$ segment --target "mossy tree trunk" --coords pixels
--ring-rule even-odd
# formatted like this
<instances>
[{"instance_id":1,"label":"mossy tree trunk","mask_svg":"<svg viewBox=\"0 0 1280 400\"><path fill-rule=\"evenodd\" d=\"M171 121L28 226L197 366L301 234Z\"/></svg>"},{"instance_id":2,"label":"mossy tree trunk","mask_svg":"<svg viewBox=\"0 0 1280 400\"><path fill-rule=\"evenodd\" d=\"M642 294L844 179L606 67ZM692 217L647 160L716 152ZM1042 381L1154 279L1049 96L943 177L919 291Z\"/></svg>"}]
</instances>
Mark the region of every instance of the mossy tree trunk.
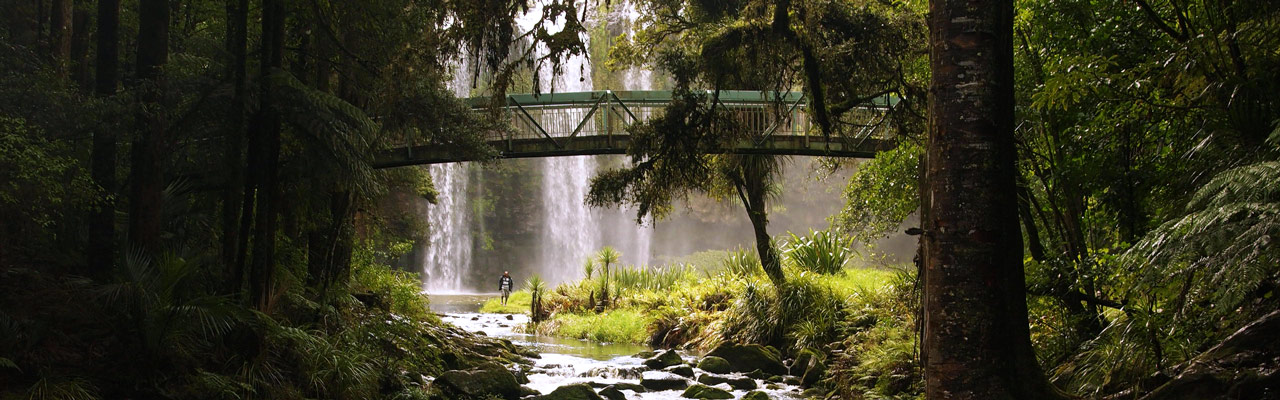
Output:
<instances>
[{"instance_id":1,"label":"mossy tree trunk","mask_svg":"<svg viewBox=\"0 0 1280 400\"><path fill-rule=\"evenodd\" d=\"M1020 228L1014 212L1017 208L1013 100L1014 77L1012 43L1013 3L1008 0L931 0L929 16L932 72L927 173L925 250L923 347L926 394L930 399L1042 399L1062 397L1046 380L1031 346L1027 318Z\"/></svg>"}]
</instances>

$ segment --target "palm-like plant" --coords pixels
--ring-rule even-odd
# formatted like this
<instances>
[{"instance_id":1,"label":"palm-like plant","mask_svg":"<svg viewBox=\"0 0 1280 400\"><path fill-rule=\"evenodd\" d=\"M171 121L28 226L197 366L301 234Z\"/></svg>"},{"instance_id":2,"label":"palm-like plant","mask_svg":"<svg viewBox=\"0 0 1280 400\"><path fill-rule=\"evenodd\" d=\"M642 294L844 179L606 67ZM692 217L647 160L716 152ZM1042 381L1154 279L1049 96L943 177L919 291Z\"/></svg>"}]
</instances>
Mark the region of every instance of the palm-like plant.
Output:
<instances>
[{"instance_id":1,"label":"palm-like plant","mask_svg":"<svg viewBox=\"0 0 1280 400\"><path fill-rule=\"evenodd\" d=\"M531 295L531 303L530 307L531 319L535 323L543 320L543 314L542 299L546 289L546 285L539 275L535 274L528 279L524 285L526 289L530 291Z\"/></svg>"},{"instance_id":2,"label":"palm-like plant","mask_svg":"<svg viewBox=\"0 0 1280 400\"><path fill-rule=\"evenodd\" d=\"M602 307L609 305L609 292L610 266L618 261L620 257L620 252L610 246L606 246L600 250L597 256L600 264L601 270L600 276L601 280L600 298Z\"/></svg>"}]
</instances>

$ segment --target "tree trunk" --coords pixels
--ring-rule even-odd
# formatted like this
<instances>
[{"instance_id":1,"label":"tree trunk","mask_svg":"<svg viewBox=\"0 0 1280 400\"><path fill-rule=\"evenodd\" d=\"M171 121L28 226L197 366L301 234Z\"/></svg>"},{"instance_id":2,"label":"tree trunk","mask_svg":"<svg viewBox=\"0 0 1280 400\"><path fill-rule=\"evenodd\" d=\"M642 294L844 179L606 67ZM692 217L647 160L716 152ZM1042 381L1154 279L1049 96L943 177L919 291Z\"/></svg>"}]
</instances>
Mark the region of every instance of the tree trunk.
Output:
<instances>
[{"instance_id":1,"label":"tree trunk","mask_svg":"<svg viewBox=\"0 0 1280 400\"><path fill-rule=\"evenodd\" d=\"M275 107L270 76L283 65L284 8L281 0L263 0L262 39L260 86L260 109L256 132L262 152L258 159L260 168L254 168L261 177L257 195L256 220L253 235L254 246L250 268L251 301L260 310L269 310L271 294L274 287L275 251L275 237L281 192L278 175L278 165L280 146L281 120Z\"/></svg>"},{"instance_id":2,"label":"tree trunk","mask_svg":"<svg viewBox=\"0 0 1280 400\"><path fill-rule=\"evenodd\" d=\"M90 276L107 277L113 268L116 231L115 232L116 156L116 137L114 131L110 126L95 132L93 136L92 151L91 176L104 195L99 209L89 218L89 256ZM97 40L95 92L101 96L111 96L115 94L118 86L117 79L119 62L118 57L119 0L100 0L98 4L98 35Z\"/></svg>"},{"instance_id":3,"label":"tree trunk","mask_svg":"<svg viewBox=\"0 0 1280 400\"><path fill-rule=\"evenodd\" d=\"M1031 346L1027 318L1020 230L1016 217L1011 218L1007 210L1017 210L1013 101L1012 0L931 0L929 16L932 73L928 158L929 231L925 235L924 304L924 339L926 394L929 399L1039 399L1062 397L1045 379Z\"/></svg>"},{"instance_id":4,"label":"tree trunk","mask_svg":"<svg viewBox=\"0 0 1280 400\"><path fill-rule=\"evenodd\" d=\"M69 69L71 55L73 22L73 0L53 0L50 12L50 39L48 44L49 54L57 72L61 77L66 77Z\"/></svg>"},{"instance_id":5,"label":"tree trunk","mask_svg":"<svg viewBox=\"0 0 1280 400\"><path fill-rule=\"evenodd\" d=\"M239 221L243 191L244 146L247 61L247 0L227 0L227 50L232 56L226 74L233 84L233 107L228 122L229 128L225 137L224 148L224 165L227 185L223 195L222 224L222 261L228 269L229 293L240 293L243 276L242 264L237 263L237 257L240 253L240 230Z\"/></svg>"},{"instance_id":6,"label":"tree trunk","mask_svg":"<svg viewBox=\"0 0 1280 400\"><path fill-rule=\"evenodd\" d=\"M71 41L71 66L70 77L84 91L91 91L94 85L89 69L88 53L90 46L90 14L88 10L82 7L76 7L73 13L73 29Z\"/></svg>"},{"instance_id":7,"label":"tree trunk","mask_svg":"<svg viewBox=\"0 0 1280 400\"><path fill-rule=\"evenodd\" d=\"M139 23L137 61L137 75L140 81L142 103L144 108L140 116L141 128L132 145L130 213L130 243L154 253L160 252L160 237L163 226L162 214L164 181L165 123L160 104L162 76L160 71L168 59L168 40L169 8L166 0L141 0L139 4Z\"/></svg>"}]
</instances>

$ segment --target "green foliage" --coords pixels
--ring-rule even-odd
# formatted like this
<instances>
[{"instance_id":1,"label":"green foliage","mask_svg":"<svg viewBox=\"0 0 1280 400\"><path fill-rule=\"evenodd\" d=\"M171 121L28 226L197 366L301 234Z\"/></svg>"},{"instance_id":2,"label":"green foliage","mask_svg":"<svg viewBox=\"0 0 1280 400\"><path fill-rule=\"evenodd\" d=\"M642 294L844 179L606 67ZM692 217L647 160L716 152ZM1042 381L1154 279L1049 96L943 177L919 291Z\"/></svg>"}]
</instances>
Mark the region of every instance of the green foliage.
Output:
<instances>
[{"instance_id":1,"label":"green foliage","mask_svg":"<svg viewBox=\"0 0 1280 400\"><path fill-rule=\"evenodd\" d=\"M783 253L793 265L807 271L822 274L834 274L843 272L846 264L857 252L849 247L849 241L837 233L829 231L811 231L807 237L802 237L790 232L790 239L784 248Z\"/></svg>"},{"instance_id":2,"label":"green foliage","mask_svg":"<svg viewBox=\"0 0 1280 400\"><path fill-rule=\"evenodd\" d=\"M920 156L924 150L919 144L907 141L901 143L894 149L877 153L875 158L859 163L843 192L845 204L834 220L841 233L848 235L855 241L866 244L872 243L892 233L914 212L919 208L919 178Z\"/></svg>"},{"instance_id":3,"label":"green foliage","mask_svg":"<svg viewBox=\"0 0 1280 400\"><path fill-rule=\"evenodd\" d=\"M478 312L487 313L519 314L530 312L532 303L532 295L528 289L522 289L511 292L506 305L502 305L500 297L491 298L485 301Z\"/></svg>"},{"instance_id":4,"label":"green foliage","mask_svg":"<svg viewBox=\"0 0 1280 400\"><path fill-rule=\"evenodd\" d=\"M739 249L729 252L729 255L721 261L721 272L736 277L748 278L762 276L764 272L761 267L759 259L756 253L739 248Z\"/></svg>"},{"instance_id":5,"label":"green foliage","mask_svg":"<svg viewBox=\"0 0 1280 400\"><path fill-rule=\"evenodd\" d=\"M896 273L880 271L876 274L883 277L877 286L860 286L847 300L845 318L838 323L839 338L830 347L844 350L829 359L829 384L844 398L868 398L923 399L923 379L918 362L919 345L916 318L919 314L919 287L915 273L904 270Z\"/></svg>"},{"instance_id":6,"label":"green foliage","mask_svg":"<svg viewBox=\"0 0 1280 400\"><path fill-rule=\"evenodd\" d=\"M615 283L615 287L619 294L643 291L652 291L656 292L667 291L684 281L691 280L697 276L693 273L693 267L689 265L674 265L660 266L637 267L633 266L619 267L613 271L613 279Z\"/></svg>"},{"instance_id":7,"label":"green foliage","mask_svg":"<svg viewBox=\"0 0 1280 400\"><path fill-rule=\"evenodd\" d=\"M645 343L649 337L647 330L652 320L644 310L624 308L611 310L597 314L593 313L585 314L558 314L539 325L538 329L540 333L572 338L592 340L611 343Z\"/></svg>"},{"instance_id":8,"label":"green foliage","mask_svg":"<svg viewBox=\"0 0 1280 400\"><path fill-rule=\"evenodd\" d=\"M544 311L543 302L547 289L546 284L539 276L535 274L528 279L525 284L525 288L530 294L530 316L531 322L536 323L540 322L545 319L546 315Z\"/></svg>"}]
</instances>

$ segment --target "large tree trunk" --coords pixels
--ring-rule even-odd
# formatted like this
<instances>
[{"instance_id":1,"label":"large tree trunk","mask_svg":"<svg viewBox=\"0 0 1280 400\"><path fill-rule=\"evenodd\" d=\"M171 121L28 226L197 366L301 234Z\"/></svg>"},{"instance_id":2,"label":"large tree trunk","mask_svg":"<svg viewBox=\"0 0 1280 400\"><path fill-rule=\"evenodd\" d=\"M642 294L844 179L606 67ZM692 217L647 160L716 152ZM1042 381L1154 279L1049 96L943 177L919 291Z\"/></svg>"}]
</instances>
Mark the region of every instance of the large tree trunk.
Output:
<instances>
[{"instance_id":1,"label":"large tree trunk","mask_svg":"<svg viewBox=\"0 0 1280 400\"><path fill-rule=\"evenodd\" d=\"M233 104L224 145L224 165L227 185L223 195L222 224L222 261L228 269L229 292L240 293L243 276L243 265L237 262L241 247L239 220L244 189L243 178L244 158L243 154L245 123L245 108L247 88L247 20L248 0L227 0L227 50L232 56L226 74L233 84Z\"/></svg>"},{"instance_id":2,"label":"large tree trunk","mask_svg":"<svg viewBox=\"0 0 1280 400\"><path fill-rule=\"evenodd\" d=\"M163 226L162 214L164 181L165 124L159 104L161 93L161 69L167 63L169 14L168 2L164 0L141 0L139 4L139 24L137 62L137 75L140 81L141 96L144 108L140 115L141 128L132 145L130 212L130 243L154 253L160 252L160 237Z\"/></svg>"},{"instance_id":3,"label":"large tree trunk","mask_svg":"<svg viewBox=\"0 0 1280 400\"><path fill-rule=\"evenodd\" d=\"M928 155L928 230L925 235L924 302L924 341L926 392L929 399L1039 399L1061 397L1043 376L1030 343L1022 263L1022 243L1017 218L1008 211L1017 209L1013 123L1012 0L931 0L929 16L932 74Z\"/></svg>"},{"instance_id":4,"label":"large tree trunk","mask_svg":"<svg viewBox=\"0 0 1280 400\"><path fill-rule=\"evenodd\" d=\"M275 251L275 237L281 192L278 175L278 163L280 148L281 120L275 106L270 75L279 70L283 63L284 8L281 0L263 0L262 38L262 58L260 79L260 109L255 132L255 142L260 146L261 154L257 159L260 168L253 169L260 175L257 197L256 215L253 236L253 255L250 270L251 299L258 310L267 310L270 306L271 294L274 287Z\"/></svg>"},{"instance_id":5,"label":"large tree trunk","mask_svg":"<svg viewBox=\"0 0 1280 400\"><path fill-rule=\"evenodd\" d=\"M100 207L91 217L89 223L89 257L90 275L102 277L108 275L113 268L115 239L116 151L116 137L113 130L109 127L95 132L93 137L91 171L92 178L104 195ZM119 62L118 57L119 0L98 0L98 26L95 92L101 96L111 96L115 94L118 86L117 79Z\"/></svg>"}]
</instances>

